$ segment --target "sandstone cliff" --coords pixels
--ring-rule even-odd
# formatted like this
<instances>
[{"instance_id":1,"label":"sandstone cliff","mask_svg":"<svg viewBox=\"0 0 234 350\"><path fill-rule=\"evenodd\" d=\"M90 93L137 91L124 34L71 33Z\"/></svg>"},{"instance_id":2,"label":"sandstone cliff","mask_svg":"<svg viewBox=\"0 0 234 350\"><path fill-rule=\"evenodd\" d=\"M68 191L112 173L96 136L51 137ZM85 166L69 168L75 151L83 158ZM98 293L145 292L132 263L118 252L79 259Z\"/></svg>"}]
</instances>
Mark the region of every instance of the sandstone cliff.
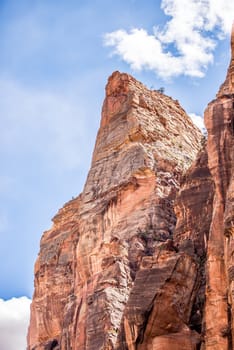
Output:
<instances>
[{"instance_id":1,"label":"sandstone cliff","mask_svg":"<svg viewBox=\"0 0 234 350\"><path fill-rule=\"evenodd\" d=\"M91 166L83 192L79 197L67 203L53 219L53 227L45 232L41 240L40 252L35 267L35 290L31 307L31 318L28 336L28 350L56 349L67 350L186 350L209 349L231 350L234 328L233 320L234 270L233 260L234 184L233 178L234 92L234 36L233 32L231 62L225 83L221 87L216 100L210 103L205 114L208 137L207 145L199 130L195 127L178 102L156 91L149 90L142 84L127 74L113 73L108 81L100 125Z\"/></svg>"},{"instance_id":2,"label":"sandstone cliff","mask_svg":"<svg viewBox=\"0 0 234 350\"><path fill-rule=\"evenodd\" d=\"M233 273L234 269L234 204L234 99L234 23L232 30L231 50L232 54L227 76L217 95L217 99L211 102L208 106L205 112L205 121L208 132L208 149L209 167L215 187L213 206L212 220L210 230L207 255L208 257L206 271L207 276L205 318L205 349L215 350L222 349L233 349L234 345L234 277Z\"/></svg>"}]
</instances>

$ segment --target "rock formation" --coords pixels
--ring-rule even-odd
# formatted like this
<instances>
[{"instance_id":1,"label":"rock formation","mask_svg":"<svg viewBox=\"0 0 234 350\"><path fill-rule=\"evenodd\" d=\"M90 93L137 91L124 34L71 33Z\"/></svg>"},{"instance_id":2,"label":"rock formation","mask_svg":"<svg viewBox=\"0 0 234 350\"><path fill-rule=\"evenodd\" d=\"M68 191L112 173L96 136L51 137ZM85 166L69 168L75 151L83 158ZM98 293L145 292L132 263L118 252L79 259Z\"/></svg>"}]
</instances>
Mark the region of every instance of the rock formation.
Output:
<instances>
[{"instance_id":1,"label":"rock formation","mask_svg":"<svg viewBox=\"0 0 234 350\"><path fill-rule=\"evenodd\" d=\"M35 288L31 310L31 318L28 335L28 350L191 350L231 350L234 328L233 320L234 286L233 240L234 204L233 158L234 118L234 32L232 38L232 57L226 80L220 89L216 100L210 103L205 113L208 136L207 144L199 130L195 127L178 102L157 91L151 91L129 75L114 72L108 81L100 125L90 170L82 194L66 204L53 219L53 227L42 236L39 256L35 265Z\"/></svg>"},{"instance_id":2,"label":"rock formation","mask_svg":"<svg viewBox=\"0 0 234 350\"><path fill-rule=\"evenodd\" d=\"M233 262L234 254L234 25L233 23L231 45L231 60L226 79L219 91L216 99L209 104L205 112L205 121L208 132L208 158L209 167L215 187L212 218L209 237L207 256L208 255L206 272L207 276L205 318L205 349L209 350L228 349L233 349L234 331L234 260Z\"/></svg>"}]
</instances>

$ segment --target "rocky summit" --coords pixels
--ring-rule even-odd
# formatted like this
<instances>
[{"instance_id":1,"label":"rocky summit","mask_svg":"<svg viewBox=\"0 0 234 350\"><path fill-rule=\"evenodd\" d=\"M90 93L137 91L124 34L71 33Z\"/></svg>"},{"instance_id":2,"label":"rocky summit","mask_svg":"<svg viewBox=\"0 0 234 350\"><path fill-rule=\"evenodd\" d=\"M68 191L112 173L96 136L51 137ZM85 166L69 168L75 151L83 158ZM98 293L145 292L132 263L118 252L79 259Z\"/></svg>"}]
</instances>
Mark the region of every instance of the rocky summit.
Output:
<instances>
[{"instance_id":1,"label":"rocky summit","mask_svg":"<svg viewBox=\"0 0 234 350\"><path fill-rule=\"evenodd\" d=\"M232 56L226 79L219 91L216 99L209 104L205 112L205 121L208 133L208 141L192 122L178 102L158 91L148 89L128 74L114 72L108 80L102 114L91 166L83 192L76 198L65 204L53 219L53 227L42 235L39 254L35 266L35 285L28 336L28 350L230 350L234 348L234 142L234 26L231 44Z\"/></svg>"}]
</instances>

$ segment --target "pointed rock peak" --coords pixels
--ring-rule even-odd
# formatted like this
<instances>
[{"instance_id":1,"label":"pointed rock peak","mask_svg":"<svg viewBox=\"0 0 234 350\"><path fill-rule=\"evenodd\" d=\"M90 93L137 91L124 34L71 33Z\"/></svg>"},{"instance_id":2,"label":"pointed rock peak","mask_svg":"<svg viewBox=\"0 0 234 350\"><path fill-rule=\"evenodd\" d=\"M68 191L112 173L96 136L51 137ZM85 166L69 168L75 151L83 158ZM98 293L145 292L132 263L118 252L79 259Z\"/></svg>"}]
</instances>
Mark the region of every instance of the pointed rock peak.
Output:
<instances>
[{"instance_id":1,"label":"pointed rock peak","mask_svg":"<svg viewBox=\"0 0 234 350\"><path fill-rule=\"evenodd\" d=\"M118 71L116 71L112 73L112 74L109 78L106 87L106 96L114 96L118 94L119 93L123 93L121 94L127 93L131 90L135 90L137 88L145 88L143 84L130 75L126 73L122 73Z\"/></svg>"},{"instance_id":2,"label":"pointed rock peak","mask_svg":"<svg viewBox=\"0 0 234 350\"><path fill-rule=\"evenodd\" d=\"M217 97L221 97L225 95L227 95L234 94L234 20L232 25L231 40L231 59L229 67L227 73L226 79L224 83L221 86L217 95Z\"/></svg>"}]
</instances>

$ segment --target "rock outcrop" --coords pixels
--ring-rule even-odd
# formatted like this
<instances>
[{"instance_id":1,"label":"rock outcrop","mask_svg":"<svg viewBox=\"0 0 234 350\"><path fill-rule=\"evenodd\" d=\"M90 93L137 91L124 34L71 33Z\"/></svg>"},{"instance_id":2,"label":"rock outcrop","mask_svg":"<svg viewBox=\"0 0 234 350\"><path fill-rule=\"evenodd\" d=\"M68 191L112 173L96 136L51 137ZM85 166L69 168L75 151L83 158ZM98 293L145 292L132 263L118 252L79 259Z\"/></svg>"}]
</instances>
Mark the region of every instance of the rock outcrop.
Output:
<instances>
[{"instance_id":1,"label":"rock outcrop","mask_svg":"<svg viewBox=\"0 0 234 350\"><path fill-rule=\"evenodd\" d=\"M216 99L209 104L205 112L205 121L208 132L208 158L209 167L215 187L212 218L209 237L207 258L207 268L206 272L207 276L205 317L205 349L215 350L222 349L233 349L234 321L234 263L233 259L234 255L234 25L233 23L231 46L232 56L226 79L219 91Z\"/></svg>"},{"instance_id":2,"label":"rock outcrop","mask_svg":"<svg viewBox=\"0 0 234 350\"><path fill-rule=\"evenodd\" d=\"M234 328L234 243L233 239L234 207L234 162L233 158L234 128L234 31L232 37L232 58L225 83L221 86L216 99L208 105L205 115L208 137L207 143L201 133L193 124L177 101L157 91L151 91L129 75L114 72L108 81L100 125L90 170L82 194L66 204L53 219L53 227L45 232L41 240L40 252L35 267L35 288L31 310L31 318L28 336L28 350L56 349L71 350L233 350Z\"/></svg>"},{"instance_id":3,"label":"rock outcrop","mask_svg":"<svg viewBox=\"0 0 234 350\"><path fill-rule=\"evenodd\" d=\"M202 136L199 130L195 127L178 102L156 91L150 91L129 75L116 72L109 79L106 89L106 96L103 106L101 123L96 142L91 168L82 194L64 206L55 217L52 229L44 233L41 242L40 254L35 265L35 290L31 311L31 320L28 338L28 349L51 349L59 344L60 349L134 349L140 344L142 350L154 341L157 349L157 336L164 342L171 342L181 334L186 344L196 340L188 326L193 301L197 276L197 266L193 258L184 252L177 254L172 240L176 222L173 206L183 175L194 159L199 149ZM155 320L154 313L162 312L161 319ZM181 278L185 270L188 278ZM164 337L171 333L172 338ZM145 324L149 318L148 329Z\"/></svg>"}]
</instances>

